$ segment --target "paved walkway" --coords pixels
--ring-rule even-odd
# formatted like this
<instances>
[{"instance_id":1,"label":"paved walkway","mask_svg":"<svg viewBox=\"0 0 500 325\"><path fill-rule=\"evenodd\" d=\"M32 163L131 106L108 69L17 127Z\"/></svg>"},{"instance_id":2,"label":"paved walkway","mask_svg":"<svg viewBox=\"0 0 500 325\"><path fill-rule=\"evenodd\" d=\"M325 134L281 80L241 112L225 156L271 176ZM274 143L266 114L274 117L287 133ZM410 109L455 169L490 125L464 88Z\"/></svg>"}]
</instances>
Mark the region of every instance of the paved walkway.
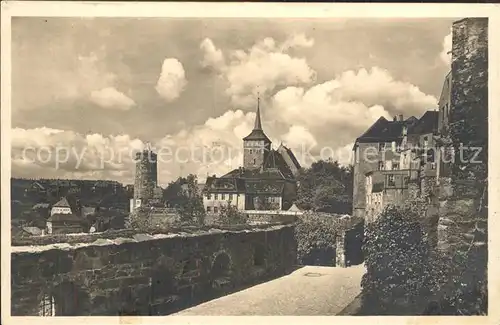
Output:
<instances>
[{"instance_id":1,"label":"paved walkway","mask_svg":"<svg viewBox=\"0 0 500 325\"><path fill-rule=\"evenodd\" d=\"M352 302L360 292L361 277L365 272L364 265L359 265L347 268L331 267L306 266L297 270L290 274L274 280L201 304L172 315L173 316L233 316L256 315L263 316L280 315L285 316L290 315L335 315Z\"/></svg>"}]
</instances>

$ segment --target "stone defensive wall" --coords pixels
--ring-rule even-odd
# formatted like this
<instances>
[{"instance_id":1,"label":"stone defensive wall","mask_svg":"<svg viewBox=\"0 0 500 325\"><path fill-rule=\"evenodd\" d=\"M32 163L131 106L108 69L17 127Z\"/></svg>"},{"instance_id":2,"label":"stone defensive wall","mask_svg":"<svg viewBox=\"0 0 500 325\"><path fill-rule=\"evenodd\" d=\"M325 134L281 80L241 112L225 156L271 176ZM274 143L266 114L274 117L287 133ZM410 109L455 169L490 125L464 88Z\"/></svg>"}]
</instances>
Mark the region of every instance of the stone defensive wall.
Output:
<instances>
[{"instance_id":1,"label":"stone defensive wall","mask_svg":"<svg viewBox=\"0 0 500 325\"><path fill-rule=\"evenodd\" d=\"M55 243L49 237L34 239L35 243L13 243L11 255L11 315L19 316L53 315L57 316L86 315L112 316L121 315L165 315L193 305L257 283L281 276L289 272L296 263L296 247L293 224L251 225L240 229L204 229L151 234L134 234L123 232L114 235L94 234L82 241L76 239L69 243Z\"/></svg>"}]
</instances>

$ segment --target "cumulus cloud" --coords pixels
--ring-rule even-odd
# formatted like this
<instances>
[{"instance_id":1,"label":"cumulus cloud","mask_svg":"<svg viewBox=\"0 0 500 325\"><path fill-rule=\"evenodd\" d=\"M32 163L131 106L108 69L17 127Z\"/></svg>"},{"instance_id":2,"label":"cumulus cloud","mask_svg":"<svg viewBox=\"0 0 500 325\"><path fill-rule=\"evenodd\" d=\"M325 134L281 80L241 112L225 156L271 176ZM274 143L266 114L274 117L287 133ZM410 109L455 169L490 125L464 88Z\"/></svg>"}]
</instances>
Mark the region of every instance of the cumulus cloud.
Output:
<instances>
[{"instance_id":1,"label":"cumulus cloud","mask_svg":"<svg viewBox=\"0 0 500 325\"><path fill-rule=\"evenodd\" d=\"M215 46L210 39L205 39L200 46L204 52L204 57L202 63L205 67L209 66L217 70L227 82L226 94L230 97L233 104L239 107L248 107L254 105L256 95L259 91L264 97L270 94L279 87L308 84L315 80L316 73L308 64L305 58L292 55L286 51L292 48L311 47L314 43L314 39L309 39L303 34L294 34L281 43L277 43L275 39L267 37L257 42L249 49L239 49L229 52L227 63L223 52Z\"/></svg>"},{"instance_id":2,"label":"cumulus cloud","mask_svg":"<svg viewBox=\"0 0 500 325\"><path fill-rule=\"evenodd\" d=\"M314 44L314 39L310 38L308 39L304 33L299 33L301 34L295 34L290 37L286 40L285 41L282 46L282 50L287 50L293 48L298 48L302 47L309 48L313 46Z\"/></svg>"},{"instance_id":3,"label":"cumulus cloud","mask_svg":"<svg viewBox=\"0 0 500 325\"><path fill-rule=\"evenodd\" d=\"M165 148L164 150L170 151L173 162L171 166L169 163L163 163L162 168L172 168L172 166L182 164L185 173L192 173L196 174L201 178L205 178L207 173L221 175L227 172L232 168L240 166L242 162L242 138L250 133L255 117L255 113L245 113L239 109L235 111L227 111L223 115L213 118L209 118L204 124L185 129L175 134L167 135L154 145L158 148Z\"/></svg>"},{"instance_id":4,"label":"cumulus cloud","mask_svg":"<svg viewBox=\"0 0 500 325\"><path fill-rule=\"evenodd\" d=\"M336 78L308 88L298 87L288 87L279 91L273 96L272 105L269 110L270 118L291 125L288 132L281 137L295 150L301 151L303 147L313 147L310 153L314 156L320 155L322 150L334 159L348 161L343 150L337 151L345 146L350 151L352 147L351 142L382 116L388 119L397 114L403 114L407 117L414 115L419 118L425 110L434 108L436 104L436 99L423 93L414 85L396 80L386 71L379 68L374 68L369 70L348 71L341 74ZM309 153L305 153L298 159L304 162Z\"/></svg>"},{"instance_id":5,"label":"cumulus cloud","mask_svg":"<svg viewBox=\"0 0 500 325\"><path fill-rule=\"evenodd\" d=\"M72 131L44 128L25 129L19 128L14 128L11 133L12 139L11 155L12 173L13 177L63 177L79 179L113 179L128 183L133 180L134 170L134 163L133 159L136 152L141 150L145 146L141 140L132 138L127 135L116 135L104 136L100 134L80 134Z\"/></svg>"},{"instance_id":6,"label":"cumulus cloud","mask_svg":"<svg viewBox=\"0 0 500 325\"><path fill-rule=\"evenodd\" d=\"M357 71L346 71L332 81L334 90L333 95L336 100L341 101L358 101L370 106L377 105L381 105L393 112L399 112L407 114L419 114L428 109L434 109L438 103L435 97L425 94L416 86L409 83L396 80L392 77L388 71L377 67L374 67L369 70L365 69L360 69Z\"/></svg>"},{"instance_id":7,"label":"cumulus cloud","mask_svg":"<svg viewBox=\"0 0 500 325\"><path fill-rule=\"evenodd\" d=\"M287 146L294 148L298 148L302 146L306 146L308 147L317 145L317 142L314 136L305 126L298 125L294 125L289 128L287 133L282 136L283 143Z\"/></svg>"},{"instance_id":8,"label":"cumulus cloud","mask_svg":"<svg viewBox=\"0 0 500 325\"><path fill-rule=\"evenodd\" d=\"M161 71L160 76L157 82L156 89L160 96L168 102L174 101L178 98L185 88L187 84L184 68L180 61L174 58L166 58L163 63Z\"/></svg>"},{"instance_id":9,"label":"cumulus cloud","mask_svg":"<svg viewBox=\"0 0 500 325\"><path fill-rule=\"evenodd\" d=\"M287 87L279 91L273 96L270 105L263 104L261 109L265 132L273 141L275 148L282 141L293 150L304 167L318 159L333 159L346 164L351 162L352 142L382 115L388 119L395 114L413 112L417 118L427 109L435 106L435 98L424 94L414 85L396 80L385 70L374 68L370 70L347 71L330 80L307 88L294 86ZM153 143L153 148L160 156L159 168L160 182L165 184L182 174L195 173L202 181L208 173L221 175L242 164L242 138L249 134L253 127L256 113L239 110L230 110L219 116L207 119L203 124L184 128L179 132L167 135ZM130 159L111 157L101 160L102 153L129 151L143 146L143 142L125 135L105 137L99 134L84 135L55 129L42 128L29 130L13 129L13 163L14 173L36 170L38 174L49 175L53 173L55 161L49 159L44 163L32 163L21 155L23 148L30 146L36 148L46 146L55 148L59 144L76 148L76 153L86 152L76 169L77 156L59 165L59 176L75 175L82 178L97 177L125 180L132 179L134 171L133 164ZM51 171L43 173L44 168L52 167ZM272 41L268 41L266 46L273 47Z\"/></svg>"},{"instance_id":10,"label":"cumulus cloud","mask_svg":"<svg viewBox=\"0 0 500 325\"><path fill-rule=\"evenodd\" d=\"M316 73L308 64L305 58L294 57L277 48L275 41L271 38L267 38L262 41L254 45L248 52L240 51L234 53L233 59L227 68L226 75L229 85L226 92L231 98L234 104L242 106L250 106L255 100L255 96L258 91L265 95L270 93L279 86L286 86L306 84L311 82L315 79Z\"/></svg>"},{"instance_id":11,"label":"cumulus cloud","mask_svg":"<svg viewBox=\"0 0 500 325\"><path fill-rule=\"evenodd\" d=\"M225 60L224 55L221 50L216 47L211 39L206 38L201 42L200 47L203 52L203 58L201 62L202 67L207 68L212 68L218 70L225 66Z\"/></svg>"},{"instance_id":12,"label":"cumulus cloud","mask_svg":"<svg viewBox=\"0 0 500 325\"><path fill-rule=\"evenodd\" d=\"M113 87L108 87L96 91L92 91L90 97L93 102L100 106L104 108L124 110L127 110L135 106L135 102L124 94L120 92Z\"/></svg>"},{"instance_id":13,"label":"cumulus cloud","mask_svg":"<svg viewBox=\"0 0 500 325\"><path fill-rule=\"evenodd\" d=\"M440 52L440 57L443 62L447 65L451 65L451 60L452 40L452 31L450 27L450 31L449 34L444 37L443 42L443 48L441 54Z\"/></svg>"}]
</instances>

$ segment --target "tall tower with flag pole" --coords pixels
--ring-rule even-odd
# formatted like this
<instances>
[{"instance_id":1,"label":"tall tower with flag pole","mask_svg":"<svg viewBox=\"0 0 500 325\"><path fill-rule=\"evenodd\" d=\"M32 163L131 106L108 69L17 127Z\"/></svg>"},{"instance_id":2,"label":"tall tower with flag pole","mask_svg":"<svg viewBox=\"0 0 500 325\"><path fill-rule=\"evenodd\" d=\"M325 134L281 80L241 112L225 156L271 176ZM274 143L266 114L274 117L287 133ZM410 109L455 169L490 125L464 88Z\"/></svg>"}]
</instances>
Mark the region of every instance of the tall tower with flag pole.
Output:
<instances>
[{"instance_id":1,"label":"tall tower with flag pole","mask_svg":"<svg viewBox=\"0 0 500 325\"><path fill-rule=\"evenodd\" d=\"M244 152L243 157L243 167L247 169L257 169L261 168L265 161L270 151L271 147L271 142L264 132L262 126L260 110L260 95L258 95L257 100L256 116L255 118L254 127L250 134L243 139Z\"/></svg>"}]
</instances>

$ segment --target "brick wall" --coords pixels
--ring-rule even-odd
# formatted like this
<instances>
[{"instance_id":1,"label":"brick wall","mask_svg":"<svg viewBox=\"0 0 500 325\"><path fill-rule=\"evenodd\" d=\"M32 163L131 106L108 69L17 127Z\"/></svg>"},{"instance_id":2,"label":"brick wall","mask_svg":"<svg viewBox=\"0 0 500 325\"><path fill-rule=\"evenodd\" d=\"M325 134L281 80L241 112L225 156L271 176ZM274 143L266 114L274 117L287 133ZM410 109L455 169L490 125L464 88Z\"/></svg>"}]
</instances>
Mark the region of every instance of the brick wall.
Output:
<instances>
[{"instance_id":1,"label":"brick wall","mask_svg":"<svg viewBox=\"0 0 500 325\"><path fill-rule=\"evenodd\" d=\"M54 300L56 315L162 315L227 292L246 284L253 284L262 280L282 275L295 264L296 250L293 227L283 225L244 231L228 231L204 232L190 236L182 235L166 237L166 235L136 235L132 238L109 240L101 239L91 244L81 244L73 246L63 244L64 248L41 246L15 247L11 257L11 312L13 316L39 315L41 302ZM255 259L257 253L262 258Z\"/></svg>"}]
</instances>

